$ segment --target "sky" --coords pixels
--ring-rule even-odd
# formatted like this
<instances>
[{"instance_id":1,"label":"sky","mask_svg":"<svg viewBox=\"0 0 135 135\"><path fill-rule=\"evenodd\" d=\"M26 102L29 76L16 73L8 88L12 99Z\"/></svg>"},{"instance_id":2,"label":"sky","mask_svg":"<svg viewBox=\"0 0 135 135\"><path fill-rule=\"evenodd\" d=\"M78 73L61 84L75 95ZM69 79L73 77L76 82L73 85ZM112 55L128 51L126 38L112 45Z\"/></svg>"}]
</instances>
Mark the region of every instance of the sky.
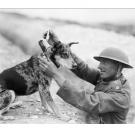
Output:
<instances>
[{"instance_id":1,"label":"sky","mask_svg":"<svg viewBox=\"0 0 135 135\"><path fill-rule=\"evenodd\" d=\"M35 16L37 17L52 18L52 17L55 18L65 19L78 21L90 23L97 22L112 22L116 23L123 22L123 23L134 22L135 20L135 9L0 9L0 11L18 12L27 14L35 17Z\"/></svg>"}]
</instances>

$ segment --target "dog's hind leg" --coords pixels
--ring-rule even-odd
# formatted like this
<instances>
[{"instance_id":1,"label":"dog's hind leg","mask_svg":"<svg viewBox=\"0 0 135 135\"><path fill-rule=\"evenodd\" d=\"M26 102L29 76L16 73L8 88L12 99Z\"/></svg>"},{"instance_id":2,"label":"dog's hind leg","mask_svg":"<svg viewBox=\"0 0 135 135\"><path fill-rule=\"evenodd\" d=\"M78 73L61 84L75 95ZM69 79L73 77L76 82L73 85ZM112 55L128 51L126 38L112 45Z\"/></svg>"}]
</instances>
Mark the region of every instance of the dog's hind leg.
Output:
<instances>
[{"instance_id":1,"label":"dog's hind leg","mask_svg":"<svg viewBox=\"0 0 135 135\"><path fill-rule=\"evenodd\" d=\"M9 111L15 99L15 95L14 91L10 90L6 90L0 93L0 120L4 120L13 119L13 116L3 116L3 114Z\"/></svg>"}]
</instances>

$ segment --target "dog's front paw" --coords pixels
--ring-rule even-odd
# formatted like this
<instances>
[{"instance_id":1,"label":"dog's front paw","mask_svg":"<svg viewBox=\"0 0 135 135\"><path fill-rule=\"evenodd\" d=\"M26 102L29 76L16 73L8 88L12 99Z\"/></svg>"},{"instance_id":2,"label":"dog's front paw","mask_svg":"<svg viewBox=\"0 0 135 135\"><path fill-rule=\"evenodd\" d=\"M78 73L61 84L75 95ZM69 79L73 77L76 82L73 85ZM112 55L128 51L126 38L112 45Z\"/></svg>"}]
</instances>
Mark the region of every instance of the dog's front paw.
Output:
<instances>
[{"instance_id":1,"label":"dog's front paw","mask_svg":"<svg viewBox=\"0 0 135 135\"><path fill-rule=\"evenodd\" d=\"M62 113L60 114L59 114L58 118L63 121L66 121L67 122L71 120L72 119L68 116Z\"/></svg>"},{"instance_id":2,"label":"dog's front paw","mask_svg":"<svg viewBox=\"0 0 135 135\"><path fill-rule=\"evenodd\" d=\"M45 114L50 113L49 109L42 106L42 110L43 114Z\"/></svg>"},{"instance_id":3,"label":"dog's front paw","mask_svg":"<svg viewBox=\"0 0 135 135\"><path fill-rule=\"evenodd\" d=\"M50 30L46 32L45 32L43 36L44 40L45 38L48 43L49 44L53 46L55 45L53 44L56 44L60 42L59 39L55 33L51 30Z\"/></svg>"}]
</instances>

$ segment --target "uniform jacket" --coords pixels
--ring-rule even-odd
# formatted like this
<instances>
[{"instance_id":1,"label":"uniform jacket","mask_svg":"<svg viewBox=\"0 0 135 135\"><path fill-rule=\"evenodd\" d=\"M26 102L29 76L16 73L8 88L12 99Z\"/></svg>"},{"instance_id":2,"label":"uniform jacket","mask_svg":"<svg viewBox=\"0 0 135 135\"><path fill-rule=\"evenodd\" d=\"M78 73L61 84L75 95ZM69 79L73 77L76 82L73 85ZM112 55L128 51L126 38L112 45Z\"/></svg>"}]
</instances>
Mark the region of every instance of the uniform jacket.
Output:
<instances>
[{"instance_id":1,"label":"uniform jacket","mask_svg":"<svg viewBox=\"0 0 135 135\"><path fill-rule=\"evenodd\" d=\"M130 88L128 82L122 74L117 80L105 81L100 78L100 74L98 70L89 68L88 65L83 62L82 62L78 64L77 68L72 71L81 78L85 80L94 85L95 85L94 92L87 92L86 90L80 91L78 87L67 80L63 83L63 85L59 90L57 93L61 98L70 104L88 113L88 117L86 119L88 124L89 123L94 123L115 124L119 124L126 123L126 117L129 109L130 103Z\"/></svg>"}]
</instances>

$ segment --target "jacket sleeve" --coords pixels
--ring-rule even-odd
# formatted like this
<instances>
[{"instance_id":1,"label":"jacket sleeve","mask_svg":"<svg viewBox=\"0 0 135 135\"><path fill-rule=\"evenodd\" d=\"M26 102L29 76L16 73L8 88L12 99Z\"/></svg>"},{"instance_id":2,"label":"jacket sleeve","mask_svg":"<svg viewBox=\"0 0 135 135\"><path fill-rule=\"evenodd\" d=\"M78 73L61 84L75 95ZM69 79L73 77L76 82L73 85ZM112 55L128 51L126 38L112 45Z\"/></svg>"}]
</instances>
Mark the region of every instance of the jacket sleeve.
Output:
<instances>
[{"instance_id":1,"label":"jacket sleeve","mask_svg":"<svg viewBox=\"0 0 135 135\"><path fill-rule=\"evenodd\" d=\"M117 93L115 90L109 93L99 92L87 93L87 91L82 90L76 87L72 84L67 81L65 81L63 85L59 90L57 93L63 100L76 107L80 109L89 113L100 113L113 112L111 111L116 112L123 111L123 109L127 109L129 106L130 98L129 93L125 90L123 90L123 92L117 90Z\"/></svg>"},{"instance_id":2,"label":"jacket sleeve","mask_svg":"<svg viewBox=\"0 0 135 135\"><path fill-rule=\"evenodd\" d=\"M89 64L87 64L79 58L74 54L72 52L72 56L75 61L77 65L75 68L71 69L72 73L73 72L82 79L86 80L86 81L90 82L90 83L95 85L97 81L97 80L99 77L99 71L93 68L91 68L87 65Z\"/></svg>"}]
</instances>

